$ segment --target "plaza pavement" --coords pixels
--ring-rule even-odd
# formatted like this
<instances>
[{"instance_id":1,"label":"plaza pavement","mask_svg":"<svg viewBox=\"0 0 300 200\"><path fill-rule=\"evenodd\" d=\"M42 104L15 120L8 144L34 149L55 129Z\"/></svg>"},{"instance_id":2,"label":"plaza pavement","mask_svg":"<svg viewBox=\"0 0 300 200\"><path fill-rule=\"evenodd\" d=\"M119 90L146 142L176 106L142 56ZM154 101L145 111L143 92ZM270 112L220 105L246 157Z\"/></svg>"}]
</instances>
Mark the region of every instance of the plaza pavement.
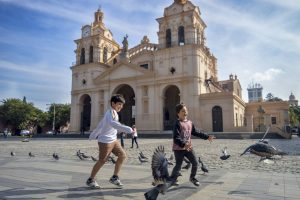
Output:
<instances>
[{"instance_id":1,"label":"plaza pavement","mask_svg":"<svg viewBox=\"0 0 300 200\"><path fill-rule=\"evenodd\" d=\"M75 155L78 149L87 154L97 156L97 145L95 141L89 141L85 139L32 139L28 142L21 142L21 137L12 139L0 139L0 200L13 199L102 199L110 200L127 199L144 199L143 194L151 188L152 177L150 167L151 162L140 164L137 158L138 154L141 150L151 160L152 151L159 145L165 145L167 156L171 155L171 139L139 139L140 149L129 148L131 140L125 140L125 146L128 158L121 171L120 177L125 186L122 190L117 188L108 181L113 172L114 164L106 163L97 176L98 182L103 189L91 190L84 185L94 163L92 160L79 160ZM270 164L263 162L258 162L259 158L252 155L238 156L246 147L255 142L255 140L216 140L211 143L203 140L193 140L194 149L209 169L209 173L204 176L199 168L197 176L201 184L199 188L188 181L190 170L182 170L183 176L179 178L179 186L170 188L165 195L160 194L158 199L186 200L225 200L245 200L256 199L279 200L295 200L300 198L300 139L296 136L291 140L270 140L269 142L288 152L289 155ZM226 162L219 159L220 149L226 145L231 156ZM60 160L56 161L51 156L54 151L60 155ZM28 154L30 150L36 156L30 159ZM11 151L17 154L13 157L9 156Z\"/></svg>"}]
</instances>

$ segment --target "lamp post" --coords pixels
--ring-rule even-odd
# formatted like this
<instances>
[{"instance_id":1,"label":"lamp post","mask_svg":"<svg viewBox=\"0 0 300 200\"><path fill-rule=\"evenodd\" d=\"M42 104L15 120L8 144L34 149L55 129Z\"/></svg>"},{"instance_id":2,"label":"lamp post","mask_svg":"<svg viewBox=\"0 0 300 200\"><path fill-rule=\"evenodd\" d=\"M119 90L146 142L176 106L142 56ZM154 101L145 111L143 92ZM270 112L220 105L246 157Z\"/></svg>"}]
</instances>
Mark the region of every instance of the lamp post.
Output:
<instances>
[{"instance_id":1,"label":"lamp post","mask_svg":"<svg viewBox=\"0 0 300 200\"><path fill-rule=\"evenodd\" d=\"M53 105L53 122L52 126L53 134L55 133L55 117L56 113L55 108L55 103L51 103L53 104L45 104L47 105L51 105L49 106Z\"/></svg>"}]
</instances>

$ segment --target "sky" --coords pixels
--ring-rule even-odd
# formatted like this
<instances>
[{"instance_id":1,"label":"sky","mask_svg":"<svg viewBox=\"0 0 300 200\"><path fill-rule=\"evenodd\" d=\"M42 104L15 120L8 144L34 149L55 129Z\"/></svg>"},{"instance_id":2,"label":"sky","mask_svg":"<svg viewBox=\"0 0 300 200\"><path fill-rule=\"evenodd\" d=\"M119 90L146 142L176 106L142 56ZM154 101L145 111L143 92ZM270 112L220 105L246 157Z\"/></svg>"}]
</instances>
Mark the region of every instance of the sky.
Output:
<instances>
[{"instance_id":1,"label":"sky","mask_svg":"<svg viewBox=\"0 0 300 200\"><path fill-rule=\"evenodd\" d=\"M75 61L75 40L81 38L81 26L93 23L94 13L99 7L104 13L104 23L111 31L115 40L122 46L123 37L128 33L129 49L139 44L144 35L147 35L151 43L158 43L157 31L159 26L155 19L162 17L164 8L172 4L174 0L128 0L124 1L116 0L0 0L0 100L11 98L23 99L25 95L28 102L32 102L35 106L46 111L51 103L71 103L71 72L70 68ZM218 60L218 74L219 80L227 80L230 74L237 75L243 90L243 99L248 102L247 88L254 83L262 84L264 99L268 93L287 101L291 92L299 99L300 95L300 84L298 84L300 72L300 4L298 0L249 0L245 1L237 0L191 0L193 4L199 7L201 13L201 17L208 27L205 29L206 45Z\"/></svg>"}]
</instances>

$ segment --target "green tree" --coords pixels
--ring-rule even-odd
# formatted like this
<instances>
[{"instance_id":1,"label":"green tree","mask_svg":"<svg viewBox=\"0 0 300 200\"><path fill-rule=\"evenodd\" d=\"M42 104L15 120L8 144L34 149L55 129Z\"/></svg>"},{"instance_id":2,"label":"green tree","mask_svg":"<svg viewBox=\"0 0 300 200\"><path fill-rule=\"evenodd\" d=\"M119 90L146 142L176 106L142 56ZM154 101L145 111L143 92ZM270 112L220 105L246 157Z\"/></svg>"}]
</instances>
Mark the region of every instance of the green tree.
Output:
<instances>
[{"instance_id":1,"label":"green tree","mask_svg":"<svg viewBox=\"0 0 300 200\"><path fill-rule=\"evenodd\" d=\"M268 93L265 98L265 101L271 102L278 101L282 101L282 99L274 96L272 93Z\"/></svg>"},{"instance_id":2,"label":"green tree","mask_svg":"<svg viewBox=\"0 0 300 200\"><path fill-rule=\"evenodd\" d=\"M37 108L31 103L27 103L22 100L14 98L10 98L12 99L6 99L1 101L0 110L0 119L2 124L7 127L11 127L13 132L14 133L15 133L22 129L33 129L37 127L38 126L43 126L45 122L45 113Z\"/></svg>"},{"instance_id":3,"label":"green tree","mask_svg":"<svg viewBox=\"0 0 300 200\"><path fill-rule=\"evenodd\" d=\"M59 129L60 127L65 126L69 121L70 123L70 104L51 104L51 106L50 106L47 114L48 116L47 125L51 127L53 126L54 112L54 107L55 109L55 130Z\"/></svg>"},{"instance_id":4,"label":"green tree","mask_svg":"<svg viewBox=\"0 0 300 200\"><path fill-rule=\"evenodd\" d=\"M300 107L298 106L293 106L289 107L289 112L288 110L291 125L294 126L298 126L300 121Z\"/></svg>"}]
</instances>

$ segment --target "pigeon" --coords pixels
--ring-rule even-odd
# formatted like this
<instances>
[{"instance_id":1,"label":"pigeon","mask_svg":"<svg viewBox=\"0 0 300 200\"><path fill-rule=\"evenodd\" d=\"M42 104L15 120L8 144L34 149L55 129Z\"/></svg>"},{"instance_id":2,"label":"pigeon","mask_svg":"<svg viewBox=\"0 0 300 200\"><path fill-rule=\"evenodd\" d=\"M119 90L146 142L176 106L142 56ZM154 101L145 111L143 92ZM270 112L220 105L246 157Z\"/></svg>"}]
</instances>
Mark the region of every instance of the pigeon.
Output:
<instances>
[{"instance_id":1,"label":"pigeon","mask_svg":"<svg viewBox=\"0 0 300 200\"><path fill-rule=\"evenodd\" d=\"M91 159L96 162L97 161L98 161L95 157L91 156Z\"/></svg>"},{"instance_id":2,"label":"pigeon","mask_svg":"<svg viewBox=\"0 0 300 200\"><path fill-rule=\"evenodd\" d=\"M30 141L26 138L21 141L23 142L28 142Z\"/></svg>"},{"instance_id":3,"label":"pigeon","mask_svg":"<svg viewBox=\"0 0 300 200\"><path fill-rule=\"evenodd\" d=\"M29 154L29 157L35 157L34 153L33 155L32 152L29 152L28 156Z\"/></svg>"},{"instance_id":4,"label":"pigeon","mask_svg":"<svg viewBox=\"0 0 300 200\"><path fill-rule=\"evenodd\" d=\"M81 155L81 157L85 158L89 158L91 157L84 154L84 153L79 150L77 152L78 155Z\"/></svg>"},{"instance_id":5,"label":"pigeon","mask_svg":"<svg viewBox=\"0 0 300 200\"><path fill-rule=\"evenodd\" d=\"M59 160L59 157L57 153L53 153L53 155L52 155L55 160Z\"/></svg>"},{"instance_id":6,"label":"pigeon","mask_svg":"<svg viewBox=\"0 0 300 200\"><path fill-rule=\"evenodd\" d=\"M148 159L141 151L139 154L142 159Z\"/></svg>"},{"instance_id":7,"label":"pigeon","mask_svg":"<svg viewBox=\"0 0 300 200\"><path fill-rule=\"evenodd\" d=\"M108 159L108 161L111 161L114 165L116 163L115 159L111 156L109 156Z\"/></svg>"},{"instance_id":8,"label":"pigeon","mask_svg":"<svg viewBox=\"0 0 300 200\"><path fill-rule=\"evenodd\" d=\"M83 160L87 158L90 158L90 156L88 156L83 153L79 150L78 150L76 154L78 158L79 157L82 161Z\"/></svg>"},{"instance_id":9,"label":"pigeon","mask_svg":"<svg viewBox=\"0 0 300 200\"><path fill-rule=\"evenodd\" d=\"M140 162L143 163L148 162L148 160L146 159L144 159L139 156L138 157Z\"/></svg>"},{"instance_id":10,"label":"pigeon","mask_svg":"<svg viewBox=\"0 0 300 200\"><path fill-rule=\"evenodd\" d=\"M224 149L222 149L222 156L220 156L220 159L225 160L227 160L230 156L227 152L227 147L224 147Z\"/></svg>"},{"instance_id":11,"label":"pigeon","mask_svg":"<svg viewBox=\"0 0 300 200\"><path fill-rule=\"evenodd\" d=\"M10 152L11 156L15 156L16 155L15 152L11 151L11 154Z\"/></svg>"},{"instance_id":12,"label":"pigeon","mask_svg":"<svg viewBox=\"0 0 300 200\"><path fill-rule=\"evenodd\" d=\"M81 154L77 153L77 157L81 160L85 160Z\"/></svg>"},{"instance_id":13,"label":"pigeon","mask_svg":"<svg viewBox=\"0 0 300 200\"><path fill-rule=\"evenodd\" d=\"M264 160L265 159L270 159L272 156L277 155L284 155L288 154L282 151L277 149L273 146L272 145L261 142L259 142L252 145L247 148L246 149L240 156L244 155L245 153L249 152L253 154L261 157L260 161Z\"/></svg>"},{"instance_id":14,"label":"pigeon","mask_svg":"<svg viewBox=\"0 0 300 200\"><path fill-rule=\"evenodd\" d=\"M169 166L170 165L174 165L171 161L167 160Z\"/></svg>"},{"instance_id":15,"label":"pigeon","mask_svg":"<svg viewBox=\"0 0 300 200\"><path fill-rule=\"evenodd\" d=\"M199 156L198 161L201 165L201 170L205 173L203 174L208 173L208 170L201 160Z\"/></svg>"},{"instance_id":16,"label":"pigeon","mask_svg":"<svg viewBox=\"0 0 300 200\"><path fill-rule=\"evenodd\" d=\"M264 140L271 127L271 125L270 125L265 132L264 137L263 135L262 139L259 140L259 142L264 142L262 143L269 144L267 143L269 142Z\"/></svg>"},{"instance_id":17,"label":"pigeon","mask_svg":"<svg viewBox=\"0 0 300 200\"><path fill-rule=\"evenodd\" d=\"M153 183L154 187L150 190L144 194L146 200L156 200L159 194L160 193L165 194L165 193L168 189L169 188L176 183L177 177L171 178L169 176L168 168L168 164L165 151L164 150L164 146L158 146L155 150L155 151L152 157L152 161L151 165L152 173L154 179Z\"/></svg>"}]
</instances>

